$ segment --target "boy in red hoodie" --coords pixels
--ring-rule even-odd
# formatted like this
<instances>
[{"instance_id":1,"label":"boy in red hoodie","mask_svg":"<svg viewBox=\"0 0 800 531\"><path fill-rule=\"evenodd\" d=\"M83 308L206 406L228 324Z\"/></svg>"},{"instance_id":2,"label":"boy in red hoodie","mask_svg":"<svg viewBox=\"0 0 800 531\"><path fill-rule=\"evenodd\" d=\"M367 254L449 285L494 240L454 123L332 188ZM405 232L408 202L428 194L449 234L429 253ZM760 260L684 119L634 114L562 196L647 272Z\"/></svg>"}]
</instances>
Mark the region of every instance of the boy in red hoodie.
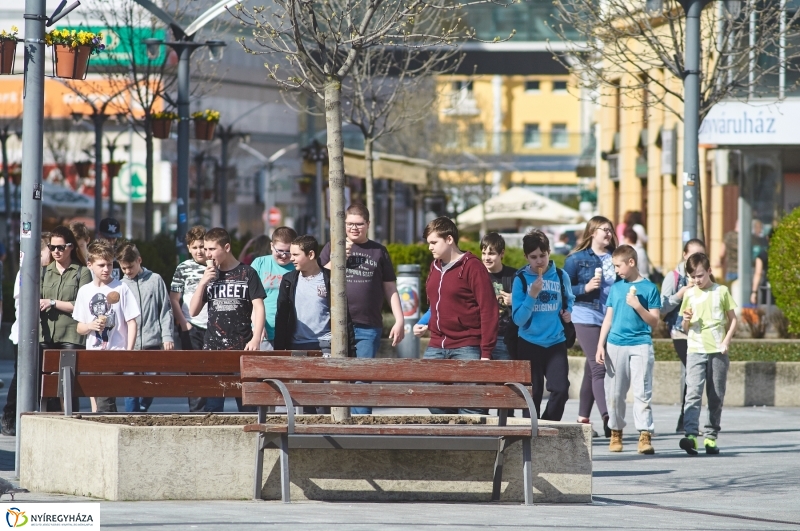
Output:
<instances>
[{"instance_id":1,"label":"boy in red hoodie","mask_svg":"<svg viewBox=\"0 0 800 531\"><path fill-rule=\"evenodd\" d=\"M480 359L489 360L497 340L499 308L493 285L486 268L479 258L468 252L462 252L458 247L458 230L453 221L444 216L431 221L426 227L423 236L427 241L434 258L426 284L431 313L429 328L431 339L424 355L424 359ZM431 413L455 413L455 410L444 410L432 408ZM459 414L484 413L476 410L460 409Z\"/></svg>"}]
</instances>

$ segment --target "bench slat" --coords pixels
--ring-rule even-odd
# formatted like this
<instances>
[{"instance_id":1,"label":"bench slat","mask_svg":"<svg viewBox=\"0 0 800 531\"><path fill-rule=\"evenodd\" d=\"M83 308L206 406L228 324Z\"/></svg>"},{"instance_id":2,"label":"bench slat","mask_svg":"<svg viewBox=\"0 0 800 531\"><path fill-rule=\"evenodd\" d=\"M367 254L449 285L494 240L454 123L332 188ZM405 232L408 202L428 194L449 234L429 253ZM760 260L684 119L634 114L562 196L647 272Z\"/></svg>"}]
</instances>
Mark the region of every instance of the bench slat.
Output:
<instances>
[{"instance_id":1,"label":"bench slat","mask_svg":"<svg viewBox=\"0 0 800 531\"><path fill-rule=\"evenodd\" d=\"M240 382L238 376L230 375L221 376L217 375L79 375L75 378L73 386L73 396L81 397L112 396L118 397L133 396L160 397L170 398L175 397L241 397ZM57 397L58 375L42 375L42 397Z\"/></svg>"},{"instance_id":2,"label":"bench slat","mask_svg":"<svg viewBox=\"0 0 800 531\"><path fill-rule=\"evenodd\" d=\"M441 360L389 359L346 359L324 358L307 359L296 358L258 358L245 355L241 360L241 373L243 381L254 381L268 378L282 380L380 381L385 382L497 383L516 382L530 384L531 378L529 361Z\"/></svg>"},{"instance_id":3,"label":"bench slat","mask_svg":"<svg viewBox=\"0 0 800 531\"><path fill-rule=\"evenodd\" d=\"M356 425L296 424L294 432L299 435L385 435L408 436L482 436L531 437L531 426L463 425L439 425L435 424L421 425ZM289 427L285 424L253 424L244 427L244 431L249 432L278 433L287 433ZM542 427L538 429L538 436L558 436L558 429Z\"/></svg>"},{"instance_id":4,"label":"bench slat","mask_svg":"<svg viewBox=\"0 0 800 531\"><path fill-rule=\"evenodd\" d=\"M240 357L244 354L256 357L290 357L293 351L178 351L103 351L81 350L76 352L76 372L177 372L238 373L240 369ZM44 352L43 373L55 373L59 372L60 350L47 350ZM321 351L309 351L307 355L321 357Z\"/></svg>"},{"instance_id":5,"label":"bench slat","mask_svg":"<svg viewBox=\"0 0 800 531\"><path fill-rule=\"evenodd\" d=\"M513 389L500 385L435 385L413 384L361 384L339 383L285 383L295 406L361 406L384 407L495 408L527 408L526 400ZM243 382L243 403L247 405L285 405L281 393L267 382Z\"/></svg>"}]
</instances>

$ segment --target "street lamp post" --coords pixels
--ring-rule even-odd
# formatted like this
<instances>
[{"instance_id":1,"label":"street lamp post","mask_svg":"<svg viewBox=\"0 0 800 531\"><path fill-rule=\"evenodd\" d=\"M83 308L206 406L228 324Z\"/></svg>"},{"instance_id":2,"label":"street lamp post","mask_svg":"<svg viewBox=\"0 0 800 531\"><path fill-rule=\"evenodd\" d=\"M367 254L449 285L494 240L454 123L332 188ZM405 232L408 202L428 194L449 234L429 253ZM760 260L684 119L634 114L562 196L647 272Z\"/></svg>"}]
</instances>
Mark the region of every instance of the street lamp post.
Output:
<instances>
[{"instance_id":1,"label":"street lamp post","mask_svg":"<svg viewBox=\"0 0 800 531\"><path fill-rule=\"evenodd\" d=\"M228 193L229 147L230 141L236 138L246 139L250 137L247 133L232 132L233 124L226 127L219 125L216 130L216 136L221 140L220 163L220 176L219 180L220 192L219 198L220 204L220 227L227 229L228 217Z\"/></svg>"},{"instance_id":2,"label":"street lamp post","mask_svg":"<svg viewBox=\"0 0 800 531\"><path fill-rule=\"evenodd\" d=\"M178 87L178 94L177 103L179 119L177 137L177 168L178 186L176 246L182 248L183 244L182 240L183 236L188 230L189 172L189 126L190 62L191 54L200 47L208 47L211 61L220 61L225 43L221 41L208 41L201 43L191 41L192 35L187 35L173 27L173 32L179 40L167 42L156 39L147 39L143 41L153 53L151 55L157 56L161 45L168 45L175 51L179 58L177 79Z\"/></svg>"}]
</instances>

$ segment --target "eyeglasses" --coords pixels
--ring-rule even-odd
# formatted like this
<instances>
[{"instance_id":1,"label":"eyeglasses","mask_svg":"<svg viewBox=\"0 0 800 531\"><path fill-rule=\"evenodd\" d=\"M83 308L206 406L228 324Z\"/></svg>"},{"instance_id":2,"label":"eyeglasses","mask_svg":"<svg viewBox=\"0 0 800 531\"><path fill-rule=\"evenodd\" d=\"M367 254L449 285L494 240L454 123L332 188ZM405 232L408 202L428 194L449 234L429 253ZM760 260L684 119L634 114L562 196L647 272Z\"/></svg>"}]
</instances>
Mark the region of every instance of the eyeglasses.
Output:
<instances>
[{"instance_id":1,"label":"eyeglasses","mask_svg":"<svg viewBox=\"0 0 800 531\"><path fill-rule=\"evenodd\" d=\"M63 252L67 250L68 248L72 247L72 243L68 243L64 245L47 245L48 249L52 252Z\"/></svg>"},{"instance_id":2,"label":"eyeglasses","mask_svg":"<svg viewBox=\"0 0 800 531\"><path fill-rule=\"evenodd\" d=\"M614 231L610 228L606 227L599 227L595 230L600 230L605 232L608 234L612 234L613 232Z\"/></svg>"},{"instance_id":3,"label":"eyeglasses","mask_svg":"<svg viewBox=\"0 0 800 531\"><path fill-rule=\"evenodd\" d=\"M353 228L362 229L364 228L366 224L365 222L359 223L354 223L346 222L345 224L347 228Z\"/></svg>"},{"instance_id":4,"label":"eyeglasses","mask_svg":"<svg viewBox=\"0 0 800 531\"><path fill-rule=\"evenodd\" d=\"M276 255L286 256L290 255L291 251L289 250L283 250L273 247L273 250Z\"/></svg>"}]
</instances>

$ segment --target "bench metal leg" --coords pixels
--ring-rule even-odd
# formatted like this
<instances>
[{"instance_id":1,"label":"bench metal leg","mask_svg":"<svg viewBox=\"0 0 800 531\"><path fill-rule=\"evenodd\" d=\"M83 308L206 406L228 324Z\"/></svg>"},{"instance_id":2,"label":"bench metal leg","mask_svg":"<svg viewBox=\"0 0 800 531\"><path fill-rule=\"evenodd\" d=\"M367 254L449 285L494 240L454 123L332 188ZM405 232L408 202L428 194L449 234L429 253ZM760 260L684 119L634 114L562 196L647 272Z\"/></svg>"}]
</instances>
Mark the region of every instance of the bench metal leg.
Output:
<instances>
[{"instance_id":1,"label":"bench metal leg","mask_svg":"<svg viewBox=\"0 0 800 531\"><path fill-rule=\"evenodd\" d=\"M266 433L258 433L256 439L256 461L254 475L254 499L259 500L263 499L262 494L263 466L264 457L263 453L266 443ZM261 423L265 422L266 418L266 409L262 406L258 406L257 413L258 422Z\"/></svg>"},{"instance_id":2,"label":"bench metal leg","mask_svg":"<svg viewBox=\"0 0 800 531\"><path fill-rule=\"evenodd\" d=\"M282 434L280 438L280 454L281 476L281 489L282 501L285 503L290 503L290 489L289 466L289 451L288 434Z\"/></svg>"},{"instance_id":3,"label":"bench metal leg","mask_svg":"<svg viewBox=\"0 0 800 531\"><path fill-rule=\"evenodd\" d=\"M523 458L523 481L525 505L533 505L532 467L531 460L531 453L532 455L531 446L532 438L526 437L522 439L523 451L522 460Z\"/></svg>"},{"instance_id":4,"label":"bench metal leg","mask_svg":"<svg viewBox=\"0 0 800 531\"><path fill-rule=\"evenodd\" d=\"M500 438L498 441L498 448L494 467L493 484L493 488L491 500L496 501L500 500L503 471L504 461L504 453L509 442L507 438Z\"/></svg>"}]
</instances>

